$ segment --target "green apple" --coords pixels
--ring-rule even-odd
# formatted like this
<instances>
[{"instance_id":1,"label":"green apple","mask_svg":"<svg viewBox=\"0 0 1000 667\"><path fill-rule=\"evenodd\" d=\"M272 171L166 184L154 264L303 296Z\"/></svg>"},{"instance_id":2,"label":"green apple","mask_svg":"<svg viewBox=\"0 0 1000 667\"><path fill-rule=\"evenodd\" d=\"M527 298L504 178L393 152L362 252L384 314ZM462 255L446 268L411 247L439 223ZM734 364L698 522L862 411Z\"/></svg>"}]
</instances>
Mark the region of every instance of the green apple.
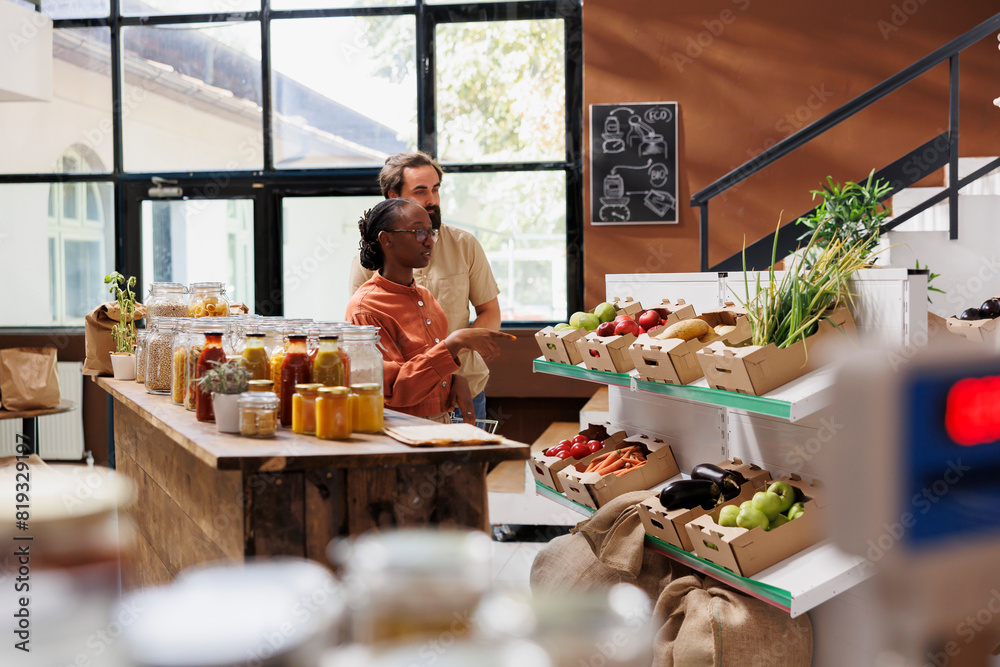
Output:
<instances>
[{"instance_id":1,"label":"green apple","mask_svg":"<svg viewBox=\"0 0 1000 667\"><path fill-rule=\"evenodd\" d=\"M753 508L758 510L766 516L769 522L774 520L780 513L781 498L774 494L762 491L758 491L754 496L752 500L752 504Z\"/></svg>"},{"instance_id":2,"label":"green apple","mask_svg":"<svg viewBox=\"0 0 1000 667\"><path fill-rule=\"evenodd\" d=\"M788 519L793 520L803 515L804 513L804 506L802 502L797 502L791 506L787 513Z\"/></svg>"},{"instance_id":3,"label":"green apple","mask_svg":"<svg viewBox=\"0 0 1000 667\"><path fill-rule=\"evenodd\" d=\"M796 495L795 488L785 481L775 481L766 488L767 492L776 494L781 500L780 512L786 512L795 502Z\"/></svg>"},{"instance_id":4,"label":"green apple","mask_svg":"<svg viewBox=\"0 0 1000 667\"><path fill-rule=\"evenodd\" d=\"M737 518L741 511L739 507L734 505L726 505L719 512L718 524L721 526L733 527L737 526Z\"/></svg>"},{"instance_id":5,"label":"green apple","mask_svg":"<svg viewBox=\"0 0 1000 667\"><path fill-rule=\"evenodd\" d=\"M769 525L769 521L766 515L762 512L751 507L740 511L737 517L737 526L742 528L751 529L756 527L760 527L766 530Z\"/></svg>"},{"instance_id":6,"label":"green apple","mask_svg":"<svg viewBox=\"0 0 1000 667\"><path fill-rule=\"evenodd\" d=\"M742 502L739 507L740 509L741 510L754 507L752 506L752 500L749 500Z\"/></svg>"},{"instance_id":7,"label":"green apple","mask_svg":"<svg viewBox=\"0 0 1000 667\"><path fill-rule=\"evenodd\" d=\"M590 314L583 311L577 311L572 314L569 320L569 325L574 328L578 329L582 327L581 320L582 316Z\"/></svg>"},{"instance_id":8,"label":"green apple","mask_svg":"<svg viewBox=\"0 0 1000 667\"><path fill-rule=\"evenodd\" d=\"M594 331L599 326L600 322L599 318L595 315L591 313L585 313L579 318L580 326L581 327L589 331Z\"/></svg>"},{"instance_id":9,"label":"green apple","mask_svg":"<svg viewBox=\"0 0 1000 667\"><path fill-rule=\"evenodd\" d=\"M593 312L599 319L600 323L613 321L617 312L615 308L611 303L603 302L596 307Z\"/></svg>"},{"instance_id":10,"label":"green apple","mask_svg":"<svg viewBox=\"0 0 1000 667\"><path fill-rule=\"evenodd\" d=\"M577 328L567 323L559 323L554 326L552 330L556 332L571 329Z\"/></svg>"},{"instance_id":11,"label":"green apple","mask_svg":"<svg viewBox=\"0 0 1000 667\"><path fill-rule=\"evenodd\" d=\"M768 528L765 530L771 530L781 526L789 522L789 519L783 515L779 514L774 520L770 522Z\"/></svg>"}]
</instances>

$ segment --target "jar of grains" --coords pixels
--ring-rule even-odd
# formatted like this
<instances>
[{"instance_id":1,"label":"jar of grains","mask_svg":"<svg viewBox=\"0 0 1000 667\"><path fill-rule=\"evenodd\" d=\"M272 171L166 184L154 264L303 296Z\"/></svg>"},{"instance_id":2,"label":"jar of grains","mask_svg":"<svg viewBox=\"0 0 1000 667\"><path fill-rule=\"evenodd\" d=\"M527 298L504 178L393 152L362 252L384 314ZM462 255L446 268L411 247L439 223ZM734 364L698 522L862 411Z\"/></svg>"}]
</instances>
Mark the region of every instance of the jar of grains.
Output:
<instances>
[{"instance_id":1,"label":"jar of grains","mask_svg":"<svg viewBox=\"0 0 1000 667\"><path fill-rule=\"evenodd\" d=\"M146 300L147 319L151 322L160 317L186 317L188 313L188 308L185 284L170 282L155 282L150 284L149 293Z\"/></svg>"},{"instance_id":2,"label":"jar of grains","mask_svg":"<svg viewBox=\"0 0 1000 667\"><path fill-rule=\"evenodd\" d=\"M176 317L160 317L153 321L147 332L145 355L146 359L145 382L147 392L155 394L170 394L173 375L173 362L172 341L173 335L180 325Z\"/></svg>"},{"instance_id":3,"label":"jar of grains","mask_svg":"<svg viewBox=\"0 0 1000 667\"><path fill-rule=\"evenodd\" d=\"M136 358L136 382L143 384L145 375L145 350L147 330L137 330Z\"/></svg>"}]
</instances>

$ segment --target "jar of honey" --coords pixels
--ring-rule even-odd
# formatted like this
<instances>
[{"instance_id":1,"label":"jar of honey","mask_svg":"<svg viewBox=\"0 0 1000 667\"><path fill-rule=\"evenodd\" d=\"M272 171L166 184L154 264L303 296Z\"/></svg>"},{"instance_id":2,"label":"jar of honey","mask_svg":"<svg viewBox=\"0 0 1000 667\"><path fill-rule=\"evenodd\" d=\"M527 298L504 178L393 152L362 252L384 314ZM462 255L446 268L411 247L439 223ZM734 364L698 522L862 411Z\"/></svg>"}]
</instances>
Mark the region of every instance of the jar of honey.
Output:
<instances>
[{"instance_id":1,"label":"jar of honey","mask_svg":"<svg viewBox=\"0 0 1000 667\"><path fill-rule=\"evenodd\" d=\"M352 433L352 406L349 400L349 390L345 387L320 387L316 405L316 434L318 438L339 440L348 439Z\"/></svg>"},{"instance_id":2,"label":"jar of honey","mask_svg":"<svg viewBox=\"0 0 1000 667\"><path fill-rule=\"evenodd\" d=\"M245 364L251 375L251 380L269 380L271 375L268 356L264 345L265 333L247 333L245 339L246 343L242 354Z\"/></svg>"},{"instance_id":3,"label":"jar of honey","mask_svg":"<svg viewBox=\"0 0 1000 667\"><path fill-rule=\"evenodd\" d=\"M351 386L352 416L352 426L354 432L373 433L381 432L383 425L383 411L384 407L382 385L374 383L360 383Z\"/></svg>"},{"instance_id":4,"label":"jar of honey","mask_svg":"<svg viewBox=\"0 0 1000 667\"><path fill-rule=\"evenodd\" d=\"M319 390L323 385L312 383L296 384L291 407L291 424L293 432L308 435L316 435L317 425L316 402Z\"/></svg>"},{"instance_id":5,"label":"jar of honey","mask_svg":"<svg viewBox=\"0 0 1000 667\"><path fill-rule=\"evenodd\" d=\"M269 391L250 391L239 395L238 406L240 417L240 433L245 436L258 438L273 437L277 431L278 417L277 412L279 400L277 395Z\"/></svg>"},{"instance_id":6,"label":"jar of honey","mask_svg":"<svg viewBox=\"0 0 1000 667\"><path fill-rule=\"evenodd\" d=\"M324 334L319 337L319 347L313 362L312 381L327 386L346 386L343 361L338 347L338 336L334 334Z\"/></svg>"},{"instance_id":7,"label":"jar of honey","mask_svg":"<svg viewBox=\"0 0 1000 667\"><path fill-rule=\"evenodd\" d=\"M306 334L289 334L288 343L281 367L280 380L275 378L279 391L280 404L279 411L282 426L288 427L292 426L292 398L295 392L296 385L311 383L311 366L306 347Z\"/></svg>"}]
</instances>

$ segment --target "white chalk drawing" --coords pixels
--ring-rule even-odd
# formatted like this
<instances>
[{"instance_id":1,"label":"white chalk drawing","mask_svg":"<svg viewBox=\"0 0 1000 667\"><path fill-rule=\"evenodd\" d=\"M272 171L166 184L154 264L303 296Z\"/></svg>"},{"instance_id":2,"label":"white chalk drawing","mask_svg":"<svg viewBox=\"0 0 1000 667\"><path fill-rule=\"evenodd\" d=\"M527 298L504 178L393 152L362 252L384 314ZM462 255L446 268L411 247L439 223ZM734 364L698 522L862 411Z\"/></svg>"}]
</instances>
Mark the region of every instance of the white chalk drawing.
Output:
<instances>
[{"instance_id":1,"label":"white chalk drawing","mask_svg":"<svg viewBox=\"0 0 1000 667\"><path fill-rule=\"evenodd\" d=\"M595 224L632 223L630 224L677 223L677 201L676 152L678 112L675 102L591 105L591 221Z\"/></svg>"}]
</instances>

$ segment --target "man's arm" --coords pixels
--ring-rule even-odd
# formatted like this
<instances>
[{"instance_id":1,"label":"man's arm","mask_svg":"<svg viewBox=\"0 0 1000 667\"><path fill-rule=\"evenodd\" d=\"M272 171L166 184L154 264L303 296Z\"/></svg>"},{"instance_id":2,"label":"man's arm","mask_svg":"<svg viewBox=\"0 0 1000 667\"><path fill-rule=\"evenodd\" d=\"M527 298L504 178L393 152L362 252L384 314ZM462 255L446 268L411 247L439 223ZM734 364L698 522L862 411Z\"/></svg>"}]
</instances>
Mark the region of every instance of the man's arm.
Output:
<instances>
[{"instance_id":1,"label":"man's arm","mask_svg":"<svg viewBox=\"0 0 1000 667\"><path fill-rule=\"evenodd\" d=\"M492 300L475 307L477 317L470 327L477 328L482 328L496 330L500 330L501 318L498 297L494 297Z\"/></svg>"}]
</instances>

